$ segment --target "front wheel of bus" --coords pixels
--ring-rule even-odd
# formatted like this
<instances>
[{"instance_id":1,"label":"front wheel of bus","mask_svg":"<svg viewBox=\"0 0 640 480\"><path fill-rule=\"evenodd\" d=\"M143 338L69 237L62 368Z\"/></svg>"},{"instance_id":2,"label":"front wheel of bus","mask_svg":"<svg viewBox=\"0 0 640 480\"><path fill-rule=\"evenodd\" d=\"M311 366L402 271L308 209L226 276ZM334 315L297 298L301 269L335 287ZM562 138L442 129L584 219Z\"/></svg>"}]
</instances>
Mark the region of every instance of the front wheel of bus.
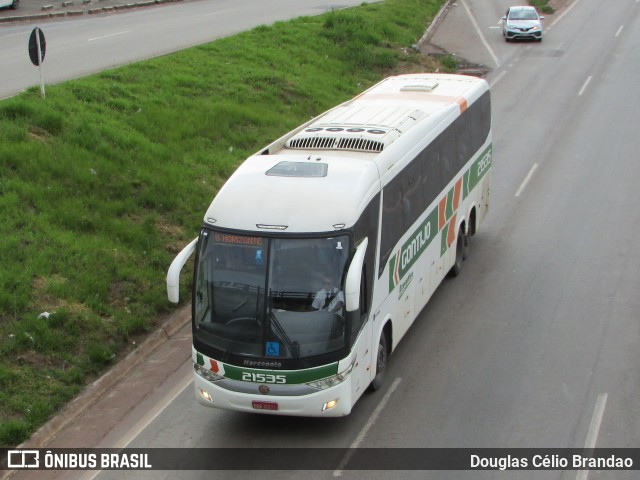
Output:
<instances>
[{"instance_id":1,"label":"front wheel of bus","mask_svg":"<svg viewBox=\"0 0 640 480\"><path fill-rule=\"evenodd\" d=\"M380 339L377 353L376 366L376 374L369 387L369 391L376 391L382 386L384 379L386 371L388 360L387 335L386 332L382 332Z\"/></svg>"}]
</instances>

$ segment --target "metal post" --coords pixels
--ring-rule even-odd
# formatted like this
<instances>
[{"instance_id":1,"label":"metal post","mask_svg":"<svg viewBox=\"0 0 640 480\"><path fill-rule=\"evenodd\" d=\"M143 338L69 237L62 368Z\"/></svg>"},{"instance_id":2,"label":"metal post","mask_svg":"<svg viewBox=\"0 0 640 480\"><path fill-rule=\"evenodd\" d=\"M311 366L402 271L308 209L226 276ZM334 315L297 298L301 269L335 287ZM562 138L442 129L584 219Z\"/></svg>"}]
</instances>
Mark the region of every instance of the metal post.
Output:
<instances>
[{"instance_id":1,"label":"metal post","mask_svg":"<svg viewBox=\"0 0 640 480\"><path fill-rule=\"evenodd\" d=\"M40 86L41 94L42 98L45 98L45 93L44 80L42 64L42 56L40 40L40 31L38 27L36 27L36 33L35 38L36 36L37 52L38 64L40 76Z\"/></svg>"}]
</instances>

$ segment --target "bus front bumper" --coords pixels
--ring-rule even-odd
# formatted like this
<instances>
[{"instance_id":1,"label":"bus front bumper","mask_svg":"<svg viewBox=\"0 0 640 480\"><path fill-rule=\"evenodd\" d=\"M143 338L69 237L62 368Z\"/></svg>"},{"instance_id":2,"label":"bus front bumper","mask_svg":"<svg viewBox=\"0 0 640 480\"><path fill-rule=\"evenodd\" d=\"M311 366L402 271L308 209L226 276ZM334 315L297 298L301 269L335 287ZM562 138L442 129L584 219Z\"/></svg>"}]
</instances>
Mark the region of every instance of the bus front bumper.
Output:
<instances>
[{"instance_id":1,"label":"bus front bumper","mask_svg":"<svg viewBox=\"0 0 640 480\"><path fill-rule=\"evenodd\" d=\"M351 390L351 384L348 380L332 387L304 395L281 396L245 393L237 392L222 388L194 373L194 385L196 397L199 403L206 406L244 412L277 415L316 417L336 417L349 415L352 407Z\"/></svg>"}]
</instances>

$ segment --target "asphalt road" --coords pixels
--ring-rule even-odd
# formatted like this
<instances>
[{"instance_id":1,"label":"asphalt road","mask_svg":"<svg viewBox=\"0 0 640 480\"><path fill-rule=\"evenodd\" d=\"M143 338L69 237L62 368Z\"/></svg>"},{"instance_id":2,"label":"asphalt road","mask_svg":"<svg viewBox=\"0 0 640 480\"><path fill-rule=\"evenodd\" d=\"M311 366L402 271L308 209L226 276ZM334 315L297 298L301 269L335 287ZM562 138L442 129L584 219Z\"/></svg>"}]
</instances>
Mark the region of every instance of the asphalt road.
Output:
<instances>
[{"instance_id":1,"label":"asphalt road","mask_svg":"<svg viewBox=\"0 0 640 480\"><path fill-rule=\"evenodd\" d=\"M355 0L262 0L258 2L251 0L193 0L167 3L155 6L106 13L58 18L41 22L0 23L0 99L14 95L27 88L41 84L39 70L30 63L27 49L29 37L34 27L39 26L45 35L47 47L43 68L45 84L53 84L118 66L165 54L247 30L259 25L264 25L305 15L316 15L334 9L357 5L362 2ZM116 0L104 0L113 3L121 3Z\"/></svg>"},{"instance_id":2,"label":"asphalt road","mask_svg":"<svg viewBox=\"0 0 640 480\"><path fill-rule=\"evenodd\" d=\"M156 7L168 3L179 1L190 1L188 0L20 0L18 7L14 9L7 7L0 8L0 24L18 22L28 23L53 21L65 18L76 18L82 15L96 15L102 13L126 12L136 8Z\"/></svg>"},{"instance_id":3,"label":"asphalt road","mask_svg":"<svg viewBox=\"0 0 640 480\"><path fill-rule=\"evenodd\" d=\"M468 53L482 44L495 69L488 77L493 92L494 148L491 213L473 242L461 276L444 282L391 358L384 389L364 396L348 418L328 420L256 416L208 409L196 404L189 379L188 326L154 352L146 374L166 369L164 379L125 412L115 408L125 397L116 390L103 394L99 408L80 418L45 445L161 447L527 447L640 447L640 319L640 256L635 245L640 237L639 139L640 3L636 0L575 0L568 8L548 19L543 43L505 43L496 24L509 1L459 0L454 14L455 31L477 36ZM163 479L318 478L485 479L624 480L637 478L637 472L610 471L486 472L339 471L338 464L335 471L284 471L86 472L40 475L36 478ZM96 417L108 418L111 407L120 420L101 432ZM583 36L585 25L597 25L588 37ZM139 369L127 378L145 377Z\"/></svg>"}]
</instances>

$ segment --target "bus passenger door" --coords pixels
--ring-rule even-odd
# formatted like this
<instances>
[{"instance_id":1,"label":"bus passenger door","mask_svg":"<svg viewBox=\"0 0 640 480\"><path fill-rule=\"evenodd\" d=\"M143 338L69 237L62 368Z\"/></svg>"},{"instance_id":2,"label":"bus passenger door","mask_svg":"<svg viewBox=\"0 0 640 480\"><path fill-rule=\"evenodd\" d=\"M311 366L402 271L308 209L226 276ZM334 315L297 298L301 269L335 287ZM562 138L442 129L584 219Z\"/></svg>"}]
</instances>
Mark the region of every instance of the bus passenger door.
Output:
<instances>
[{"instance_id":1,"label":"bus passenger door","mask_svg":"<svg viewBox=\"0 0 640 480\"><path fill-rule=\"evenodd\" d=\"M371 313L371 295L372 283L367 273L374 271L365 262L368 243L368 238L364 238L358 245L345 279L345 309L350 330L348 336L352 350L352 358L356 360L352 373L351 389L352 405L359 398L369 385L371 380L370 370L373 368L372 363L377 356L372 354L371 340L373 319Z\"/></svg>"}]
</instances>

